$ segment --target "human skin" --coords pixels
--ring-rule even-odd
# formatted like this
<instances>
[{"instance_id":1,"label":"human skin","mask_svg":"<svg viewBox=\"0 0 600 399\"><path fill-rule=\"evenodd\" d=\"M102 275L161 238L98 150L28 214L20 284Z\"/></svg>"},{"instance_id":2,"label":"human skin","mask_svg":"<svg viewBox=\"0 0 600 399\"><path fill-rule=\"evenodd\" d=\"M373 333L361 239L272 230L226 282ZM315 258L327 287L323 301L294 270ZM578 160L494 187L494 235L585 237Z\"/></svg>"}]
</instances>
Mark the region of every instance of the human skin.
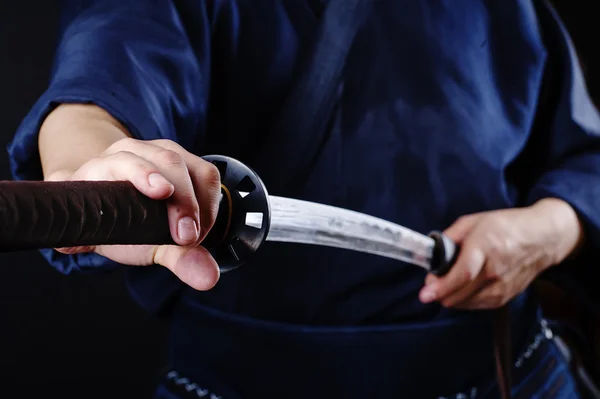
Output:
<instances>
[{"instance_id":1,"label":"human skin","mask_svg":"<svg viewBox=\"0 0 600 399\"><path fill-rule=\"evenodd\" d=\"M62 248L56 250L65 253L87 252L92 251L123 264L137 266L157 264L167 267L185 283L198 290L208 290L216 284L219 278L219 268L209 252L199 245L214 223L217 215L220 192L220 177L218 169L214 165L187 151L173 141L165 140L142 141L133 139L127 130L107 112L95 105L63 104L51 112L41 126L38 143L44 179L49 181L70 180L128 180L143 194L154 199L166 199L171 233L176 245L109 246Z\"/></svg>"}]
</instances>

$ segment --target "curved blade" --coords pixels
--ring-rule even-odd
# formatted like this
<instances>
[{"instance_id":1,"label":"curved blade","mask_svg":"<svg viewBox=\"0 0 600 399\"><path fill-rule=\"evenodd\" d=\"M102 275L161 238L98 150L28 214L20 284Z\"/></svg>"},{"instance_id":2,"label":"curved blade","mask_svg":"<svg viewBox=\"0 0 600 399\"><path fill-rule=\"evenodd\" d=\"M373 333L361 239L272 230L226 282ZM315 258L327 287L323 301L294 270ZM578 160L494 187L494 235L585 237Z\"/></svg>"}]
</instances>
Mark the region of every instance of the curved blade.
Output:
<instances>
[{"instance_id":1,"label":"curved blade","mask_svg":"<svg viewBox=\"0 0 600 399\"><path fill-rule=\"evenodd\" d=\"M317 245L340 248L373 254L395 259L413 264L430 270L433 250L436 243L432 238L388 221L361 213L332 206L294 199L275 196L270 196L271 219L267 241L288 242ZM252 227L260 228L262 224L262 214L247 213L246 224Z\"/></svg>"}]
</instances>

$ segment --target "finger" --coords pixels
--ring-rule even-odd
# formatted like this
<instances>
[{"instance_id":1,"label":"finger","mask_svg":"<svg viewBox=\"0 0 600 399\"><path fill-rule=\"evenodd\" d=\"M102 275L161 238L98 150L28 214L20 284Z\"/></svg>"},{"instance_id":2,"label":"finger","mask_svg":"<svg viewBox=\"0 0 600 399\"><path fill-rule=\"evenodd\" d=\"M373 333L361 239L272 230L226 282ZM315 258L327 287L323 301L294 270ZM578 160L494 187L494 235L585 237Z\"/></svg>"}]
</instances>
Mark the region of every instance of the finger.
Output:
<instances>
[{"instance_id":1,"label":"finger","mask_svg":"<svg viewBox=\"0 0 600 399\"><path fill-rule=\"evenodd\" d=\"M466 244L461 251L455 264L447 275L440 277L433 277L432 281L423 288L420 293L420 300L424 303L428 303L434 301L441 301L450 295L469 284L473 283L482 270L485 262L485 254L478 248Z\"/></svg>"},{"instance_id":2,"label":"finger","mask_svg":"<svg viewBox=\"0 0 600 399\"><path fill-rule=\"evenodd\" d=\"M482 215L478 213L464 216L456 220L456 222L454 223L443 232L449 238L457 243L461 243L469 232L470 232ZM438 281L439 278L432 274L427 274L424 285L429 285L435 281Z\"/></svg>"},{"instance_id":3,"label":"finger","mask_svg":"<svg viewBox=\"0 0 600 399\"><path fill-rule=\"evenodd\" d=\"M80 253L87 253L92 252L96 249L95 248L94 246L76 246L78 247L73 247L55 248L56 251L61 253L64 254L68 255Z\"/></svg>"},{"instance_id":4,"label":"finger","mask_svg":"<svg viewBox=\"0 0 600 399\"><path fill-rule=\"evenodd\" d=\"M216 166L190 153L186 152L182 154L187 165L191 175L200 209L200 239L202 240L208 233L213 226L217 217L221 193L221 179L219 171Z\"/></svg>"},{"instance_id":5,"label":"finger","mask_svg":"<svg viewBox=\"0 0 600 399\"><path fill-rule=\"evenodd\" d=\"M429 273L426 276L425 280L424 285L428 285L439 279L433 274Z\"/></svg>"},{"instance_id":6,"label":"finger","mask_svg":"<svg viewBox=\"0 0 600 399\"><path fill-rule=\"evenodd\" d=\"M124 151L97 158L87 163L74 174L72 179L75 180L81 177L87 180L97 181L102 180L121 180L131 182L138 191L147 196L154 199L165 199L172 195L174 191L174 186L161 174L159 169L156 165L141 157L131 152Z\"/></svg>"},{"instance_id":7,"label":"finger","mask_svg":"<svg viewBox=\"0 0 600 399\"><path fill-rule=\"evenodd\" d=\"M208 251L204 248L200 246L192 247L170 246L156 246L153 258L153 263L161 265L168 268L172 272L184 283L197 290L204 291L213 288L219 280L220 272L217 263Z\"/></svg>"},{"instance_id":8,"label":"finger","mask_svg":"<svg viewBox=\"0 0 600 399\"><path fill-rule=\"evenodd\" d=\"M524 292L531 283L536 278L537 274L532 268L511 268L503 278L498 280L488 281L480 290L462 301L454 305L455 308L468 309L493 309L501 307L516 296Z\"/></svg>"},{"instance_id":9,"label":"finger","mask_svg":"<svg viewBox=\"0 0 600 399\"><path fill-rule=\"evenodd\" d=\"M161 246L151 245L110 245L108 246L97 246L95 252L100 255L129 266L145 266L157 264L167 268L183 282L196 290L209 290L217 283L220 276L220 272L217 264L208 251L202 247L197 247L170 245Z\"/></svg>"},{"instance_id":10,"label":"finger","mask_svg":"<svg viewBox=\"0 0 600 399\"><path fill-rule=\"evenodd\" d=\"M449 227L443 233L449 238L456 242L462 242L465 237L471 230L475 225L482 215L477 213L463 216L459 218Z\"/></svg>"},{"instance_id":11,"label":"finger","mask_svg":"<svg viewBox=\"0 0 600 399\"><path fill-rule=\"evenodd\" d=\"M484 273L480 272L472 282L468 283L461 288L454 292L448 295L443 299L441 300L441 304L445 307L451 308L456 306L461 303L463 303L473 296L481 291L485 287L489 284L489 280L486 279Z\"/></svg>"},{"instance_id":12,"label":"finger","mask_svg":"<svg viewBox=\"0 0 600 399\"><path fill-rule=\"evenodd\" d=\"M174 191L168 201L169 222L172 236L176 243L180 245L193 245L199 243L199 206L193 184L188 169L182 156L178 153L150 143L141 141L123 139L117 145L110 147L105 153L117 152L125 150L130 150L141 157L150 161L158 167L161 172L174 187Z\"/></svg>"},{"instance_id":13,"label":"finger","mask_svg":"<svg viewBox=\"0 0 600 399\"><path fill-rule=\"evenodd\" d=\"M217 216L221 193L221 177L218 168L210 162L207 161L188 151L180 145L170 140L159 139L149 142L155 145L176 152L182 156L187 166L193 183L200 209L200 240L203 240L214 224Z\"/></svg>"},{"instance_id":14,"label":"finger","mask_svg":"<svg viewBox=\"0 0 600 399\"><path fill-rule=\"evenodd\" d=\"M454 309L469 310L478 310L495 309L500 307L505 303L504 298L501 294L503 291L502 283L498 282L489 282L482 286L468 297L452 306Z\"/></svg>"}]
</instances>

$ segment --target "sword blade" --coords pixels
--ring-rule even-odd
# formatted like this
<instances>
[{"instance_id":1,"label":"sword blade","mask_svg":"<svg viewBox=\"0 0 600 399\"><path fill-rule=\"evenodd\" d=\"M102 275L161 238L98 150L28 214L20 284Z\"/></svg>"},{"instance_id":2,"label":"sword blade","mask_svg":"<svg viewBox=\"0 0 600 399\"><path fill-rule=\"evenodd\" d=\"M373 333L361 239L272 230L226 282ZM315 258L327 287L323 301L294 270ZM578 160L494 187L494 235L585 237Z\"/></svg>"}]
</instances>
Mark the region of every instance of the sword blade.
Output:
<instances>
[{"instance_id":1,"label":"sword blade","mask_svg":"<svg viewBox=\"0 0 600 399\"><path fill-rule=\"evenodd\" d=\"M433 238L380 218L349 210L323 204L270 195L269 198L271 214L269 232L266 239L268 241L297 243L333 247L362 252L387 257L419 266L429 271L431 268L433 253L436 244ZM246 217L246 225L257 228L262 226L262 214L248 213Z\"/></svg>"}]
</instances>

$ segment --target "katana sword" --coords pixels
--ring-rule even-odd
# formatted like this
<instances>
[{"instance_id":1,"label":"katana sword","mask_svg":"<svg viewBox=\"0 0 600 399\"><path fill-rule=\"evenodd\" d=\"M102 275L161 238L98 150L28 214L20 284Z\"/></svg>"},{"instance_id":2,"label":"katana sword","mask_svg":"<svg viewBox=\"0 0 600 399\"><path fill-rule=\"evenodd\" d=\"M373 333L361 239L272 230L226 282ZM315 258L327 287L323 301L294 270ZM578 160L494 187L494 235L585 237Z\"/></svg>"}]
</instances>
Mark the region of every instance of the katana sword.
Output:
<instances>
[{"instance_id":1,"label":"katana sword","mask_svg":"<svg viewBox=\"0 0 600 399\"><path fill-rule=\"evenodd\" d=\"M329 205L270 195L259 176L245 164L226 156L211 155L202 157L218 167L221 177L221 199L215 224L201 244L211 252L223 273L235 269L246 263L265 241L283 242L332 247L378 255L415 265L437 275L445 274L451 267L457 255L457 245L437 230L426 235L377 217ZM129 182L86 181L53 182L37 181L0 181L0 252L95 245L173 244L168 222L166 201L150 199L142 194Z\"/></svg>"}]
</instances>

